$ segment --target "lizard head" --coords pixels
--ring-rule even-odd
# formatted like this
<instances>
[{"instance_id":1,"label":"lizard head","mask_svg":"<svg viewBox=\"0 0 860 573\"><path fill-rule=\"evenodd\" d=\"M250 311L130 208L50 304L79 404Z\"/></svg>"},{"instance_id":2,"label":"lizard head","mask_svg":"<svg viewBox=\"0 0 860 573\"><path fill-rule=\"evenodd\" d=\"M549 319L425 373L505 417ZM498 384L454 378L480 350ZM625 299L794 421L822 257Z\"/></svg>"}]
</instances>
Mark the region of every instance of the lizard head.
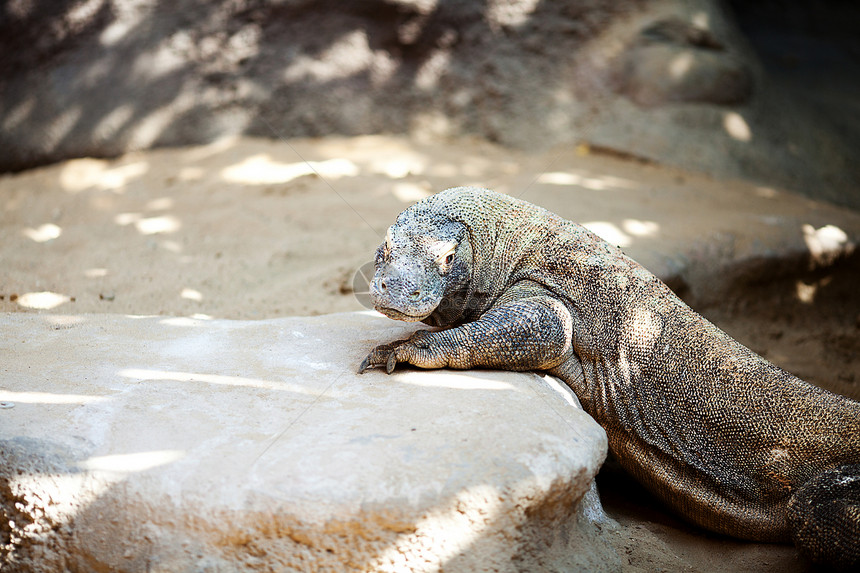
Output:
<instances>
[{"instance_id":1,"label":"lizard head","mask_svg":"<svg viewBox=\"0 0 860 573\"><path fill-rule=\"evenodd\" d=\"M376 272L370 286L370 294L376 310L391 318L410 322L422 321L433 326L446 326L455 322L462 316L464 303L470 280L472 253L466 225L439 215L432 217L422 216L416 217L407 209L389 229L384 242L377 250L375 261Z\"/></svg>"}]
</instances>

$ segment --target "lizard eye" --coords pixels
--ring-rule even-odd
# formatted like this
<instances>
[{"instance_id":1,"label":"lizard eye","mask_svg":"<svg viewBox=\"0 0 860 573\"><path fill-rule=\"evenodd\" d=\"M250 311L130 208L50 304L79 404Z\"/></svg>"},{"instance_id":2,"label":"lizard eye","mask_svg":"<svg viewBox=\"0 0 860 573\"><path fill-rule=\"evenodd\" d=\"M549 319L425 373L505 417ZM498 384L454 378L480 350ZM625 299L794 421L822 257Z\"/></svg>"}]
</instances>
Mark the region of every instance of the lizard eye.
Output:
<instances>
[{"instance_id":1,"label":"lizard eye","mask_svg":"<svg viewBox=\"0 0 860 573\"><path fill-rule=\"evenodd\" d=\"M452 243L447 243L449 244L444 245L445 250L441 252L441 253L436 260L437 265L441 267L446 267L450 266L453 262L455 257L456 251L456 244Z\"/></svg>"}]
</instances>

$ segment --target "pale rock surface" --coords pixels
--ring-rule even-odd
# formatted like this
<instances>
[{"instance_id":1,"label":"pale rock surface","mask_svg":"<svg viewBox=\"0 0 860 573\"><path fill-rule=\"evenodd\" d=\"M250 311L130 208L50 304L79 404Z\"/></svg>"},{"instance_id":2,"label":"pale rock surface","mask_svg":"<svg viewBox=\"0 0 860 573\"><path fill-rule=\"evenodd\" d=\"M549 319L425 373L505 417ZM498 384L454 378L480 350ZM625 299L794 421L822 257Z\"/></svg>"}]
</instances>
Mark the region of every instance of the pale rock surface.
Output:
<instances>
[{"instance_id":1,"label":"pale rock surface","mask_svg":"<svg viewBox=\"0 0 860 573\"><path fill-rule=\"evenodd\" d=\"M606 453L606 436L558 380L533 374L489 371L415 371L354 373L365 353L375 344L407 335L413 328L367 312L304 318L239 321L112 315L0 315L0 373L0 567L5 571L411 571L503 571L618 570L621 563L603 535L610 529L590 484Z\"/></svg>"}]
</instances>

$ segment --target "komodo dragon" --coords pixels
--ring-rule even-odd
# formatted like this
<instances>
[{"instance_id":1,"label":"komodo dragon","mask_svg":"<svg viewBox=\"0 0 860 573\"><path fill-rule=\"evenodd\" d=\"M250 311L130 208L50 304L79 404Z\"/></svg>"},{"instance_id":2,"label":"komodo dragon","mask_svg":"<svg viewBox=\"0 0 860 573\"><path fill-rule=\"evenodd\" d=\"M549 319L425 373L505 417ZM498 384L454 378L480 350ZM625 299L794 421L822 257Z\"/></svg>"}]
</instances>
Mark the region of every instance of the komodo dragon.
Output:
<instances>
[{"instance_id":1,"label":"komodo dragon","mask_svg":"<svg viewBox=\"0 0 860 573\"><path fill-rule=\"evenodd\" d=\"M371 294L376 309L393 319L421 322L443 330L415 332L409 339L375 347L358 370L384 366L390 375L399 361L423 368L495 368L518 371L542 370L561 378L571 387L588 413L606 430L611 451L626 470L684 518L704 528L743 539L778 542L794 541L801 552L813 560L847 568L860 564L860 403L802 381L747 349L688 307L664 283L619 250L582 227L527 202L484 189L459 187L430 196L400 213L377 252Z\"/></svg>"}]
</instances>

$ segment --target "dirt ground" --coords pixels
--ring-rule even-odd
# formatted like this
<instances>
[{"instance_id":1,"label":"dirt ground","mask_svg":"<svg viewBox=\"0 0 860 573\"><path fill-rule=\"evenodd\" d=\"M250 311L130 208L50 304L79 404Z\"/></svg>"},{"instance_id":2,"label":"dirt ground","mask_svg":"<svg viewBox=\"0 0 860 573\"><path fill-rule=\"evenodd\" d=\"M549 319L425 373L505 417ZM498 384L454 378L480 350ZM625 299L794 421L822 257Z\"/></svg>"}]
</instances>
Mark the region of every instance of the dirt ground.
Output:
<instances>
[{"instance_id":1,"label":"dirt ground","mask_svg":"<svg viewBox=\"0 0 860 573\"><path fill-rule=\"evenodd\" d=\"M416 200L449 186L476 184L523 197L591 227L663 277L682 276L685 270L707 268L719 276L720 264L775 252L761 241L791 249L808 229L860 228L860 214L750 183L717 181L699 175L599 154L584 147L531 154L501 149L479 140L458 140L443 146L389 136L280 141L229 138L210 145L133 154L114 160L81 159L0 178L0 312L109 313L251 319L362 310L360 273L397 213ZM765 357L810 381L860 400L860 299L856 287L860 266L856 257L820 271L782 276L765 275L722 292L699 307L707 317ZM811 571L790 546L748 543L713 535L678 521L634 483L611 468L598 480L606 510L623 526L613 534L630 571ZM688 279L681 281L695 307L701 287Z\"/></svg>"}]
</instances>

